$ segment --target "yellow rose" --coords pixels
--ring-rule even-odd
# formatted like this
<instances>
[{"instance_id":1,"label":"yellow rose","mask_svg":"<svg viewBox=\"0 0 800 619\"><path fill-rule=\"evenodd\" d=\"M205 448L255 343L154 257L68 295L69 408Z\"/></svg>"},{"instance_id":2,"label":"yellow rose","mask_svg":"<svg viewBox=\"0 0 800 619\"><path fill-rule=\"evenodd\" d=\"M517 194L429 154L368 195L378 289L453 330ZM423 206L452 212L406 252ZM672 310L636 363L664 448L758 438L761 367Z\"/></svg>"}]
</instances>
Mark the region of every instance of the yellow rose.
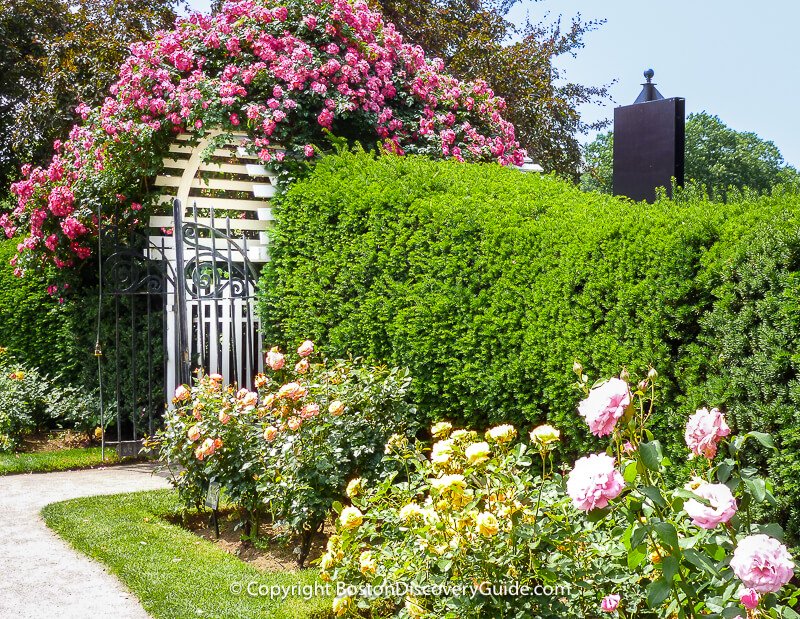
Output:
<instances>
[{"instance_id":1,"label":"yellow rose","mask_svg":"<svg viewBox=\"0 0 800 619\"><path fill-rule=\"evenodd\" d=\"M490 445L486 442L478 442L470 445L465 449L465 453L468 463L476 466L488 461L490 452Z\"/></svg>"},{"instance_id":2,"label":"yellow rose","mask_svg":"<svg viewBox=\"0 0 800 619\"><path fill-rule=\"evenodd\" d=\"M464 480L464 476L460 474L452 474L450 475L445 475L430 480L431 487L442 494L449 492L455 495L462 494L466 488L466 484Z\"/></svg>"},{"instance_id":3,"label":"yellow rose","mask_svg":"<svg viewBox=\"0 0 800 619\"><path fill-rule=\"evenodd\" d=\"M340 515L340 525L346 529L354 529L361 525L363 521L363 514L357 507L349 506L343 509Z\"/></svg>"},{"instance_id":4,"label":"yellow rose","mask_svg":"<svg viewBox=\"0 0 800 619\"><path fill-rule=\"evenodd\" d=\"M408 439L404 435L398 434L393 434L388 440L385 447L385 454L390 454L394 452L400 452L405 450L408 446Z\"/></svg>"},{"instance_id":5,"label":"yellow rose","mask_svg":"<svg viewBox=\"0 0 800 619\"><path fill-rule=\"evenodd\" d=\"M517 431L512 425L504 424L505 425L500 425L490 429L486 433L486 438L501 444L504 443L511 442L516 437Z\"/></svg>"},{"instance_id":6,"label":"yellow rose","mask_svg":"<svg viewBox=\"0 0 800 619\"><path fill-rule=\"evenodd\" d=\"M335 565L335 561L333 557L330 552L323 554L320 560L320 569L326 571L330 569Z\"/></svg>"},{"instance_id":7,"label":"yellow rose","mask_svg":"<svg viewBox=\"0 0 800 619\"><path fill-rule=\"evenodd\" d=\"M440 422L435 424L431 428L431 435L435 438L442 438L448 435L453 426L448 422Z\"/></svg>"},{"instance_id":8,"label":"yellow rose","mask_svg":"<svg viewBox=\"0 0 800 619\"><path fill-rule=\"evenodd\" d=\"M346 490L346 495L351 498L360 494L363 490L363 482L362 478L355 478L348 483Z\"/></svg>"},{"instance_id":9,"label":"yellow rose","mask_svg":"<svg viewBox=\"0 0 800 619\"><path fill-rule=\"evenodd\" d=\"M335 616L343 616L348 610L350 606L352 601L350 597L346 596L347 597L338 597L334 598L332 605L332 609Z\"/></svg>"},{"instance_id":10,"label":"yellow rose","mask_svg":"<svg viewBox=\"0 0 800 619\"><path fill-rule=\"evenodd\" d=\"M530 436L531 440L536 444L545 447L552 443L556 442L560 440L560 431L548 424L543 424L531 431Z\"/></svg>"},{"instance_id":11,"label":"yellow rose","mask_svg":"<svg viewBox=\"0 0 800 619\"><path fill-rule=\"evenodd\" d=\"M411 502L403 507L399 512L399 518L404 522L408 522L422 515L422 510L420 506L415 502Z\"/></svg>"},{"instance_id":12,"label":"yellow rose","mask_svg":"<svg viewBox=\"0 0 800 619\"><path fill-rule=\"evenodd\" d=\"M490 537L496 535L499 530L498 522L495 516L488 512L483 512L477 515L476 521L477 529L480 534L486 537Z\"/></svg>"},{"instance_id":13,"label":"yellow rose","mask_svg":"<svg viewBox=\"0 0 800 619\"><path fill-rule=\"evenodd\" d=\"M377 567L376 561L371 551L365 551L361 553L359 558L360 572L364 575L375 574Z\"/></svg>"},{"instance_id":14,"label":"yellow rose","mask_svg":"<svg viewBox=\"0 0 800 619\"><path fill-rule=\"evenodd\" d=\"M440 465L444 465L448 463L453 453L453 441L448 439L446 440L442 440L435 443L432 448L431 459L434 464Z\"/></svg>"},{"instance_id":15,"label":"yellow rose","mask_svg":"<svg viewBox=\"0 0 800 619\"><path fill-rule=\"evenodd\" d=\"M331 402L328 409L329 413L333 416L337 416L341 415L344 411L345 407L344 403L338 400L334 400L336 401Z\"/></svg>"}]
</instances>

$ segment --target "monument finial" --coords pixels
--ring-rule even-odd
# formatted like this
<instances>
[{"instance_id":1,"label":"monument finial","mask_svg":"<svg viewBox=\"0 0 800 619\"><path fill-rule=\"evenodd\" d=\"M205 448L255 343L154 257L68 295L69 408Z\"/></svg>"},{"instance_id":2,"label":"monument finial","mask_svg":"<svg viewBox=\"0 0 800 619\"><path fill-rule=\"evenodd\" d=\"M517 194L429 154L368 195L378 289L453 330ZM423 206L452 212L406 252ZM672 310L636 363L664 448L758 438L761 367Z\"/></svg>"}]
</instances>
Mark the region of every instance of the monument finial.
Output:
<instances>
[{"instance_id":1,"label":"monument finial","mask_svg":"<svg viewBox=\"0 0 800 619\"><path fill-rule=\"evenodd\" d=\"M644 103L652 101L660 100L664 98L661 94L655 87L655 85L652 81L655 73L652 68L647 68L643 74L647 81L641 85L644 87L634 103Z\"/></svg>"}]
</instances>

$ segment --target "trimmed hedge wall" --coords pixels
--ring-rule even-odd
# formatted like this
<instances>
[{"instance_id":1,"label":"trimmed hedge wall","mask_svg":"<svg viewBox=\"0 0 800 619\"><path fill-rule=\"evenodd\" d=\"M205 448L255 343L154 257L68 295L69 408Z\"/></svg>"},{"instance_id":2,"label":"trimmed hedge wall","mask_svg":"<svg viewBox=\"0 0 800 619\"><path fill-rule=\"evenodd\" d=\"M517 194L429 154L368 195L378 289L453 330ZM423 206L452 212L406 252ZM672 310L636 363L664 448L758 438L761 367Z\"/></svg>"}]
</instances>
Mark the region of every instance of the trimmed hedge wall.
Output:
<instances>
[{"instance_id":1,"label":"trimmed hedge wall","mask_svg":"<svg viewBox=\"0 0 800 619\"><path fill-rule=\"evenodd\" d=\"M8 264L16 252L17 239L1 239L0 244L0 346L8 348L15 358L50 375L61 374L72 377L79 373L82 363L93 361L90 352L79 347L78 338L87 328L78 320L81 313L73 302L62 306L46 293L47 284L44 278L31 273L20 279L13 274L14 268Z\"/></svg>"},{"instance_id":2,"label":"trimmed hedge wall","mask_svg":"<svg viewBox=\"0 0 800 619\"><path fill-rule=\"evenodd\" d=\"M411 368L417 402L431 419L450 418L481 427L501 420L530 425L548 420L563 429L573 453L592 446L575 408L579 394L573 389L572 362L579 358L592 376L616 374L624 364L635 374L644 374L652 363L662 381L658 422L681 446L684 421L699 404L724 405L739 428L775 431L783 448L771 462L785 496L800 496L800 431L797 426L800 313L800 195L776 190L770 198L742 197L723 205L688 196L647 205L583 192L564 182L493 165L471 165L363 154L341 154L322 161L307 180L295 184L275 209L277 220L269 264L264 272L261 307L268 342L293 342L311 336L331 355L364 355ZM800 531L800 509L793 513L795 529Z\"/></svg>"}]
</instances>

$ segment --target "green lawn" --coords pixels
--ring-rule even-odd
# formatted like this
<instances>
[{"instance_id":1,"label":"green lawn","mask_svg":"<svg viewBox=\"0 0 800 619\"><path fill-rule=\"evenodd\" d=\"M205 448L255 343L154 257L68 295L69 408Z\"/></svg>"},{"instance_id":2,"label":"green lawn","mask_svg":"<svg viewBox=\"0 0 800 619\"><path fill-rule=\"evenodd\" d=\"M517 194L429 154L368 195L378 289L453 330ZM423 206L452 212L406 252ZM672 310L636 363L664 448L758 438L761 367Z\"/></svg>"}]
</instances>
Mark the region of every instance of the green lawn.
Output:
<instances>
[{"instance_id":1,"label":"green lawn","mask_svg":"<svg viewBox=\"0 0 800 619\"><path fill-rule=\"evenodd\" d=\"M256 592L257 587L323 586L314 570L291 573L264 573L165 519L165 515L175 513L178 507L176 493L165 490L76 499L49 505L41 512L47 524L78 550L104 563L139 599L145 609L156 619L185 619L189 617L304 619L330 616L331 598L318 596L307 601L301 596L290 596L285 599L231 593L231 588L257 583L250 588Z\"/></svg>"},{"instance_id":2,"label":"green lawn","mask_svg":"<svg viewBox=\"0 0 800 619\"><path fill-rule=\"evenodd\" d=\"M90 447L28 453L0 453L0 475L37 472L48 472L87 468L117 462L118 458L114 450L106 449L106 459L105 464L101 459L101 449L97 447Z\"/></svg>"}]
</instances>

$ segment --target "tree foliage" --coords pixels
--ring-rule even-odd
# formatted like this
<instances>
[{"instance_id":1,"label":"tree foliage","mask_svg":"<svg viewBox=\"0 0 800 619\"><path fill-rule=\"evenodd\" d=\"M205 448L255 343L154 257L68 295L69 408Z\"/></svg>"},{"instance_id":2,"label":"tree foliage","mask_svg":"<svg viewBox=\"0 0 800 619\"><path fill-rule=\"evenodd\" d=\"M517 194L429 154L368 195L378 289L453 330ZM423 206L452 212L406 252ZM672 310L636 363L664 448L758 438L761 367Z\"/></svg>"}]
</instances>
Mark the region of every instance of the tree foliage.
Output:
<instances>
[{"instance_id":1,"label":"tree foliage","mask_svg":"<svg viewBox=\"0 0 800 619\"><path fill-rule=\"evenodd\" d=\"M117 76L119 66L127 56L130 43L151 37L156 30L166 27L174 21L176 9L183 0L80 0L76 2L61 0L0 0L0 103L0 179L10 179L23 161L45 164L52 154L52 141L64 137L75 119L74 110L80 101L92 105L102 101Z\"/></svg>"},{"instance_id":2,"label":"tree foliage","mask_svg":"<svg viewBox=\"0 0 800 619\"><path fill-rule=\"evenodd\" d=\"M575 178L580 160L580 147L575 134L598 126L584 124L577 109L582 104L607 97L606 88L567 83L554 61L558 56L573 55L583 46L583 36L603 23L596 21L583 22L579 14L565 27L559 17L554 23L526 21L521 27L509 21L508 12L517 0L374 0L389 21L395 24L406 40L419 45L430 55L442 58L449 72L462 79L484 79L508 104L507 117L517 128L517 138L532 158L547 170Z\"/></svg>"},{"instance_id":3,"label":"tree foliage","mask_svg":"<svg viewBox=\"0 0 800 619\"><path fill-rule=\"evenodd\" d=\"M786 164L779 150L773 142L765 140L752 132L741 132L728 127L718 116L703 112L689 115L686 124L685 171L686 181L702 186L714 200L725 200L731 188L742 189L746 187L761 192L767 192L777 184L797 182L800 176L795 168ZM585 190L594 190L612 194L613 156L613 131L600 135L584 148L585 166L581 179L581 187Z\"/></svg>"}]
</instances>

